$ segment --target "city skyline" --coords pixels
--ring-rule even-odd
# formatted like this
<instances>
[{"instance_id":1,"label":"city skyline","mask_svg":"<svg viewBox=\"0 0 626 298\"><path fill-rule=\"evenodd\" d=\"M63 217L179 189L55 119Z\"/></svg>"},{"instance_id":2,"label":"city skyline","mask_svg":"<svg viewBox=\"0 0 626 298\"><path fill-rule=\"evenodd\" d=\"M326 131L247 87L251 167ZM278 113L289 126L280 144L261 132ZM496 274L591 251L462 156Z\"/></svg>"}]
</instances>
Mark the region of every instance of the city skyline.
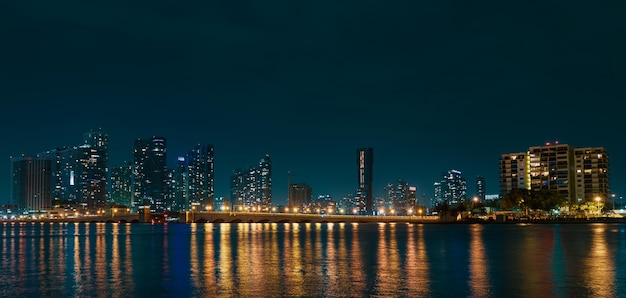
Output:
<instances>
[{"instance_id":1,"label":"city skyline","mask_svg":"<svg viewBox=\"0 0 626 298\"><path fill-rule=\"evenodd\" d=\"M463 169L453 168L442 172L438 176L431 184L431 188L423 191L416 189L416 196L421 205L429 206L433 203L444 201L437 194L438 184L443 183L440 179L443 173L444 177L453 173L459 177L462 177L464 186L463 185L464 192L462 196L467 200L471 199L475 196L480 196L479 192L483 191L487 194L500 194L503 186L500 180L503 178L498 175L495 185L490 188L485 188L485 177L479 175L475 177L469 177L463 174ZM221 183L221 187L215 187L222 189L218 191L209 190L215 194L215 198L227 198L232 200L232 178L239 172L243 173L255 167L250 165L247 169L241 162L240 165L232 169L227 177L218 177L217 181L224 180L229 183L228 187L224 187L224 182ZM210 158L214 163L213 156L214 144L209 144L205 145L197 144L187 149L187 153L180 155L168 156L165 170L169 172L177 168L182 160L188 159L195 154L200 147L204 148L208 146L210 151ZM343 193L333 194L323 190L315 192L314 189L312 193L313 197L324 196L330 196L336 201L340 200L349 194L358 196L361 182L355 182L352 189L350 185L343 185ZM374 159L374 155L375 148L369 147L364 147L360 148L355 148L357 155L357 163L353 165L353 169L354 173L361 177L363 168L362 159L365 155L360 152L367 152L368 158ZM394 180L378 181L373 184L373 199L382 198L387 196L387 185L396 181ZM39 153L35 154L25 154L26 157L32 157L37 156L46 157L58 151L63 152L70 148L78 148L83 144L80 143L73 146L64 146L43 150ZM163 143L161 150L168 151L167 141L167 137L159 136L148 138L138 138L134 140L135 146L135 153L139 152L137 151L137 142L146 142L151 143L153 139ZM280 194L282 190L278 190L270 184L272 201L272 205L288 205L287 195L277 197L276 193ZM103 134L105 138L110 138L106 131L98 130L91 130L83 134L85 137L84 142L88 143L90 138L94 135ZM108 164L109 172L116 168L123 167L132 163L132 158L130 162L125 160L120 164ZM563 146L566 144L561 144L557 143L547 143L538 147ZM296 179L287 182L291 184L308 184L308 181L299 181ZM16 156L12 156L11 162L20 159ZM481 189L478 189L477 180L481 180ZM415 183L409 181L408 183L415 188ZM292 173L288 173L290 179L295 175ZM401 176L395 180L405 180ZM509 155L513 153L502 153L502 155ZM270 154L266 154L264 158L269 158ZM209 200L213 201L213 197L209 196ZM275 181L276 177L269 176ZM173 158L177 162L170 162ZM498 190L492 191L497 186ZM524 149L519 152L526 152ZM214 187L220 183L215 183ZM212 171L209 175L213 176ZM373 171L375 177L376 171ZM106 159L110 158L105 155ZM190 203L195 200L191 199ZM8 201L2 203L10 203ZM450 201L455 201L455 198ZM105 151L109 156L111 155ZM216 179L212 177L209 179ZM371 171L370 168L367 172ZM615 194L615 192L610 193Z\"/></svg>"},{"instance_id":2,"label":"city skyline","mask_svg":"<svg viewBox=\"0 0 626 298\"><path fill-rule=\"evenodd\" d=\"M99 127L109 134L109 165L114 166L132 160L133 140L160 135L168 139L168 166L198 143L215 145L215 196L228 196L228 180L234 169L253 163L267 153L272 156L273 200L286 203L288 172L292 173L291 182L310 185L315 195L344 196L356 189L354 155L356 148L375 148L374 195L382 197L385 184L401 179L432 196L433 185L446 170L461 170L473 194L473 180L479 175L485 178L486 194L499 193L499 156L556 141L578 147L604 147L610 156L610 191L622 197L626 192L626 143L621 135L626 59L626 30L619 3L603 6L581 2L555 3L406 3L346 2L284 3L272 7L256 3L190 3L176 7L164 2L127 4L117 3L55 3L33 0L4 2L0 15L0 33L6 46L0 49L0 96L3 100L0 157L0 201L6 201L10 183L10 156L29 155L56 147L79 145L83 133Z\"/></svg>"}]
</instances>

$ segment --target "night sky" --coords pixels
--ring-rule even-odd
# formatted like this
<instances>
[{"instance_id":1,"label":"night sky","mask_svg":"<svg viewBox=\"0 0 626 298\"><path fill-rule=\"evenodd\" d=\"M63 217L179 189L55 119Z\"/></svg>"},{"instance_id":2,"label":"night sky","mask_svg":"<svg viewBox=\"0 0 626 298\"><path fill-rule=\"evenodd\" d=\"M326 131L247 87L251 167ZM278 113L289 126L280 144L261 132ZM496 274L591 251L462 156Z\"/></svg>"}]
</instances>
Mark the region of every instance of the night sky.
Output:
<instances>
[{"instance_id":1,"label":"night sky","mask_svg":"<svg viewBox=\"0 0 626 298\"><path fill-rule=\"evenodd\" d=\"M82 144L82 133L101 127L110 136L110 167L132 159L133 140L140 137L166 136L170 165L196 143L215 144L216 195L229 197L229 178L234 169L255 165L268 152L272 159L274 203L286 203L287 171L294 172L290 182L311 184L314 195L331 194L336 200L357 188L356 150L360 147L374 147L374 195L382 195L384 184L403 179L431 198L433 184L445 170L458 169L468 181L468 193L474 194L476 174L485 176L488 194L499 192L499 160L501 153L522 152L529 147L555 141L580 147L605 146L610 156L611 190L619 196L626 196L626 145L623 119L626 95L626 1L175 1L60 1L6 0L0 1L0 74L1 124L0 203L9 200L10 155L33 154L61 146Z\"/></svg>"}]
</instances>

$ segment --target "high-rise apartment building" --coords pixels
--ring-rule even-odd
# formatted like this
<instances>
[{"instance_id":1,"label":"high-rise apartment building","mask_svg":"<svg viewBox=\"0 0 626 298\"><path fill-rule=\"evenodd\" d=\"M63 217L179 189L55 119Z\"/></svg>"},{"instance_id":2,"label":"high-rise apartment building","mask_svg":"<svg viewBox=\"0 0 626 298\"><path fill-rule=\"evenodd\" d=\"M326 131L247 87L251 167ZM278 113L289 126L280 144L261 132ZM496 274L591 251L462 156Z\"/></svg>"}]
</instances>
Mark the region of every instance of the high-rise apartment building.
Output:
<instances>
[{"instance_id":1,"label":"high-rise apartment building","mask_svg":"<svg viewBox=\"0 0 626 298\"><path fill-rule=\"evenodd\" d=\"M17 205L18 209L31 212L41 212L51 207L52 200L51 195L51 179L52 177L51 162L50 158L32 157L23 156L20 158L11 158L12 174L12 196L13 204Z\"/></svg>"},{"instance_id":2,"label":"high-rise apartment building","mask_svg":"<svg viewBox=\"0 0 626 298\"><path fill-rule=\"evenodd\" d=\"M134 141L134 158L133 167L134 191L133 200L131 208L135 211L141 206L149 205L152 211L163 212L166 208L166 195L167 175L166 152L166 138L157 136L149 138L141 138Z\"/></svg>"},{"instance_id":3,"label":"high-rise apartment building","mask_svg":"<svg viewBox=\"0 0 626 298\"><path fill-rule=\"evenodd\" d=\"M530 184L532 190L546 190L555 191L564 196L568 197L568 201L570 201L570 194L574 191L574 186L572 176L573 172L569 170L573 165L573 152L569 145L561 144L556 144L548 146L534 146L529 148L530 168L529 170L531 179Z\"/></svg>"},{"instance_id":4,"label":"high-rise apartment building","mask_svg":"<svg viewBox=\"0 0 626 298\"><path fill-rule=\"evenodd\" d=\"M357 149L357 156L358 180L357 197L359 202L356 207L359 214L373 215L373 201L372 197L373 183L373 148L369 147Z\"/></svg>"},{"instance_id":5,"label":"high-rise apartment building","mask_svg":"<svg viewBox=\"0 0 626 298\"><path fill-rule=\"evenodd\" d=\"M233 210L246 210L269 211L271 207L272 199L271 161L269 154L264 156L256 167L250 167L246 170L236 169L231 177L231 200Z\"/></svg>"},{"instance_id":6,"label":"high-rise apartment building","mask_svg":"<svg viewBox=\"0 0 626 298\"><path fill-rule=\"evenodd\" d=\"M507 193L516 188L523 189L530 189L530 158L528 152L516 153L502 154L500 161L500 193L502 194Z\"/></svg>"},{"instance_id":7,"label":"high-rise apartment building","mask_svg":"<svg viewBox=\"0 0 626 298\"><path fill-rule=\"evenodd\" d=\"M608 199L609 193L609 162L608 155L603 147L587 148L578 148L565 144L557 144L548 143L544 146L533 146L525 153L503 154L500 160L500 181L501 195L505 194L516 188L535 190L544 190L553 191L566 198L572 204L595 200L595 198Z\"/></svg>"},{"instance_id":8,"label":"high-rise apartment building","mask_svg":"<svg viewBox=\"0 0 626 298\"><path fill-rule=\"evenodd\" d=\"M574 165L575 171L574 175L575 183L575 192L574 199L578 203L595 200L597 197L606 202L610 195L609 180L609 158L607 153L604 148L598 147L594 148L574 148Z\"/></svg>"}]
</instances>

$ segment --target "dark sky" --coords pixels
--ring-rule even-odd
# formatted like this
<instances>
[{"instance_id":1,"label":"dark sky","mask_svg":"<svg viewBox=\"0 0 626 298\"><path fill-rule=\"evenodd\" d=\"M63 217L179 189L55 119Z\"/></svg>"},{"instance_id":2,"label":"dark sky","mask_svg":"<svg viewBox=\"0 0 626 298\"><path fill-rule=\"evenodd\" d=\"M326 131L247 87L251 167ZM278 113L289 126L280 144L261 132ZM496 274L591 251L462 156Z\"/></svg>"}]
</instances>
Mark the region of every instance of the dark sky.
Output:
<instances>
[{"instance_id":1,"label":"dark sky","mask_svg":"<svg viewBox=\"0 0 626 298\"><path fill-rule=\"evenodd\" d=\"M210 143L215 145L216 195L229 197L229 178L233 169L256 164L268 152L273 160L274 201L286 202L287 170L295 173L290 181L311 184L315 196L328 193L338 199L357 187L356 148L373 146L375 195L381 195L385 184L402 178L431 197L433 184L445 170L461 169L473 194L476 174L485 176L489 194L499 192L499 156L556 140L579 147L604 146L611 157L611 188L618 196L626 194L626 147L623 116L626 96L626 1L144 1L59 1L5 0L0 3L0 67L1 131L0 202L9 198L10 155L32 154L59 146L81 144L83 132L100 127L109 134L112 167L132 158L133 139L155 135L167 137L169 163L197 143Z\"/></svg>"}]
</instances>

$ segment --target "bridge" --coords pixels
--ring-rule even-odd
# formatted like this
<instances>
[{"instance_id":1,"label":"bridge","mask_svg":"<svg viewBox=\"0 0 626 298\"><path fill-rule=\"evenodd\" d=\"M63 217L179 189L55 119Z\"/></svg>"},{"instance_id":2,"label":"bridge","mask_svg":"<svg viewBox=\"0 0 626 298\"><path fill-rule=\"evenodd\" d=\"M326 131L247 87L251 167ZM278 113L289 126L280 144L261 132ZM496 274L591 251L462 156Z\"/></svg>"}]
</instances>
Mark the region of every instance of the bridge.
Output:
<instances>
[{"instance_id":1,"label":"bridge","mask_svg":"<svg viewBox=\"0 0 626 298\"><path fill-rule=\"evenodd\" d=\"M191 212L181 213L179 221L187 223L288 223L354 223L383 222L387 223L394 222L416 223L437 222L440 218L437 216L379 216L319 214L283 213L245 212L212 212Z\"/></svg>"},{"instance_id":2,"label":"bridge","mask_svg":"<svg viewBox=\"0 0 626 298\"><path fill-rule=\"evenodd\" d=\"M116 223L164 223L168 222L173 223L343 223L363 223L372 222L395 223L431 223L440 221L438 216L377 216L322 214L278 213L250 212L225 212L207 211L199 212L189 211L191 212L171 213L154 213L142 216L142 214L132 213L109 215L99 215L68 217L52 219L23 219L18 221L57 222Z\"/></svg>"}]
</instances>

